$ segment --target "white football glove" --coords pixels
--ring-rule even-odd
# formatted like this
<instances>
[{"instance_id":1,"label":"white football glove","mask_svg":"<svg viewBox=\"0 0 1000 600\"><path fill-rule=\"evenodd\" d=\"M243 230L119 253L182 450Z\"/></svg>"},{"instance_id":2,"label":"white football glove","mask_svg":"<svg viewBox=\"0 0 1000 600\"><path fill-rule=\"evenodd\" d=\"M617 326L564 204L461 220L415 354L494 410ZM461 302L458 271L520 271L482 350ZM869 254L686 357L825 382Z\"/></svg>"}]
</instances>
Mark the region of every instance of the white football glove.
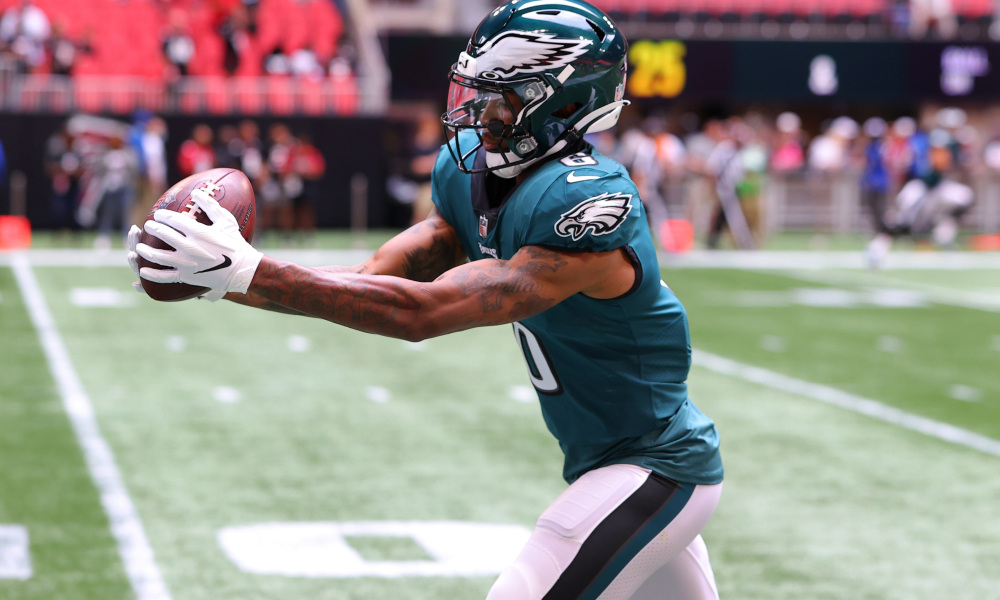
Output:
<instances>
[{"instance_id":1,"label":"white football glove","mask_svg":"<svg viewBox=\"0 0 1000 600\"><path fill-rule=\"evenodd\" d=\"M127 260L138 281L131 282L133 287L138 293L145 293L141 283L138 279L140 278L140 270L137 262L139 257L136 248L139 242L141 231L137 225L133 224L127 234L127 245L128 249Z\"/></svg>"},{"instance_id":2,"label":"white football glove","mask_svg":"<svg viewBox=\"0 0 1000 600\"><path fill-rule=\"evenodd\" d=\"M234 216L203 190L197 189L191 193L192 200L212 220L212 226L199 223L190 213L181 213L160 209L154 212L154 220L146 222L144 226L146 232L161 239L177 250L160 250L143 243L136 244L136 252L149 261L172 268L160 270L146 267L140 269L140 277L159 283L186 283L209 288L216 291L246 293L263 255L243 239Z\"/></svg>"},{"instance_id":3,"label":"white football glove","mask_svg":"<svg viewBox=\"0 0 1000 600\"><path fill-rule=\"evenodd\" d=\"M128 232L127 243L129 252L127 256L128 262L137 279L141 278L140 269L137 262L139 257L136 249L141 235L141 229L137 226L133 224ZM223 298L226 292L219 290L210 290L197 297L198 300L206 300L211 302L215 302ZM131 285L138 293L147 294L140 281L134 281Z\"/></svg>"}]
</instances>

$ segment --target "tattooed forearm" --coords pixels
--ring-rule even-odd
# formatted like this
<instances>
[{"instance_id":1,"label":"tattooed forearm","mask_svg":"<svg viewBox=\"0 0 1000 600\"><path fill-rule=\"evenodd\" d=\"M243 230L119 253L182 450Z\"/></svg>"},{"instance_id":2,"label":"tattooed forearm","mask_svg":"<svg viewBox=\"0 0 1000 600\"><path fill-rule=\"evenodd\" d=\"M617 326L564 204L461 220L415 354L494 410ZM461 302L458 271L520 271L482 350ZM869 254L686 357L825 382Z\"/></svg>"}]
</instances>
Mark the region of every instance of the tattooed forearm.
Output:
<instances>
[{"instance_id":1,"label":"tattooed forearm","mask_svg":"<svg viewBox=\"0 0 1000 600\"><path fill-rule=\"evenodd\" d=\"M426 221L417 226L414 233L423 233L423 230L430 229L434 230L429 242L419 247L406 251L403 267L405 277L412 280L425 282L432 281L446 271L457 265L457 258L460 248L452 230L432 221Z\"/></svg>"},{"instance_id":2,"label":"tattooed forearm","mask_svg":"<svg viewBox=\"0 0 1000 600\"><path fill-rule=\"evenodd\" d=\"M430 283L418 282L393 274L372 275L359 272L324 272L264 257L254 277L250 292L254 296L287 309L371 333L412 340L418 340L475 327L513 322L543 312L579 289L570 284L580 271L566 268L570 263L564 254L538 248L520 253L512 260L487 259L474 261L449 270ZM442 238L443 247L448 248L447 238Z\"/></svg>"},{"instance_id":3,"label":"tattooed forearm","mask_svg":"<svg viewBox=\"0 0 1000 600\"><path fill-rule=\"evenodd\" d=\"M420 306L406 291L399 280L389 277L371 277L353 273L329 273L271 260L262 262L254 278L255 294L290 311L321 318L360 330L397 337L405 337L407 323Z\"/></svg>"},{"instance_id":4,"label":"tattooed forearm","mask_svg":"<svg viewBox=\"0 0 1000 600\"><path fill-rule=\"evenodd\" d=\"M245 294L233 293L226 294L225 298L235 303L250 307L278 313L305 316L309 316L296 310L286 307L251 292Z\"/></svg>"}]
</instances>

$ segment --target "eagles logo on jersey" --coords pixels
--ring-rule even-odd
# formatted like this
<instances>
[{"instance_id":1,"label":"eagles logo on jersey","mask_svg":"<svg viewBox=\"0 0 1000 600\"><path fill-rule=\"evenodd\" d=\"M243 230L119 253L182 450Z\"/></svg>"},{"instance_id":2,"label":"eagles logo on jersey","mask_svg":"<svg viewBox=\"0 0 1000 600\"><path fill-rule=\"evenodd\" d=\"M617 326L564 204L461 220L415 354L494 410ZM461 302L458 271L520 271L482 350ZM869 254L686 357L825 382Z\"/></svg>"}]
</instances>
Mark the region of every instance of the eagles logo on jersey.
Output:
<instances>
[{"instance_id":1,"label":"eagles logo on jersey","mask_svg":"<svg viewBox=\"0 0 1000 600\"><path fill-rule=\"evenodd\" d=\"M614 231L624 222L632 207L630 194L614 193L606 193L590 198L582 202L569 211L561 215L561 219L554 226L556 233L563 237L568 237L575 241L579 240L590 231L594 235L603 235Z\"/></svg>"}]
</instances>

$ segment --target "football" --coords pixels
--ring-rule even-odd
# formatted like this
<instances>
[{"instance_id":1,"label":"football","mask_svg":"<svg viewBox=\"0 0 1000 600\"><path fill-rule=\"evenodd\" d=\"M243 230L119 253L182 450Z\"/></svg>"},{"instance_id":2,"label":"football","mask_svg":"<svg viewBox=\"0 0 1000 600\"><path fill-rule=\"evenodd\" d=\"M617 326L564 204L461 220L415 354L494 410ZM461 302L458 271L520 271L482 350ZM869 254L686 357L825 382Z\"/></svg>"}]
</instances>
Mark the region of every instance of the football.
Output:
<instances>
[{"instance_id":1,"label":"football","mask_svg":"<svg viewBox=\"0 0 1000 600\"><path fill-rule=\"evenodd\" d=\"M242 171L230 168L215 168L192 175L170 187L156 202L146 217L146 221L152 220L154 211L161 209L190 214L200 222L211 225L211 220L191 200L192 191L200 188L211 194L220 204L234 215L239 226L242 237L248 242L252 241L255 223L255 199L251 182ZM206 292L208 288L181 283L162 284L139 278L143 288L151 299L167 302L184 300L196 297ZM144 227L139 241L155 248L173 250L173 248L158 238L146 232ZM138 257L139 268L146 267L157 269L168 268Z\"/></svg>"}]
</instances>

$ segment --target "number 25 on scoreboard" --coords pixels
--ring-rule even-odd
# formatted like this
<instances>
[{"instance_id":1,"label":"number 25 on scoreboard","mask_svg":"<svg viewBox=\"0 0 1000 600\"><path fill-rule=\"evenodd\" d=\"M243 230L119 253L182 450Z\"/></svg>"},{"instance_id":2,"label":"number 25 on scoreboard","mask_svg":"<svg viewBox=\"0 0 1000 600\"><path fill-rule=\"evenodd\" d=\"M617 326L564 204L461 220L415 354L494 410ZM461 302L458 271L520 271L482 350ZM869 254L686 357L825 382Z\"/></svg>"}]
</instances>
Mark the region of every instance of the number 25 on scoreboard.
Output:
<instances>
[{"instance_id":1,"label":"number 25 on scoreboard","mask_svg":"<svg viewBox=\"0 0 1000 600\"><path fill-rule=\"evenodd\" d=\"M686 84L686 67L683 60L686 53L685 43L675 40L654 41L650 40L639 40L630 46L629 60L634 68L628 79L628 92L635 97L650 97L657 96L671 98L678 96L684 89Z\"/></svg>"}]
</instances>

